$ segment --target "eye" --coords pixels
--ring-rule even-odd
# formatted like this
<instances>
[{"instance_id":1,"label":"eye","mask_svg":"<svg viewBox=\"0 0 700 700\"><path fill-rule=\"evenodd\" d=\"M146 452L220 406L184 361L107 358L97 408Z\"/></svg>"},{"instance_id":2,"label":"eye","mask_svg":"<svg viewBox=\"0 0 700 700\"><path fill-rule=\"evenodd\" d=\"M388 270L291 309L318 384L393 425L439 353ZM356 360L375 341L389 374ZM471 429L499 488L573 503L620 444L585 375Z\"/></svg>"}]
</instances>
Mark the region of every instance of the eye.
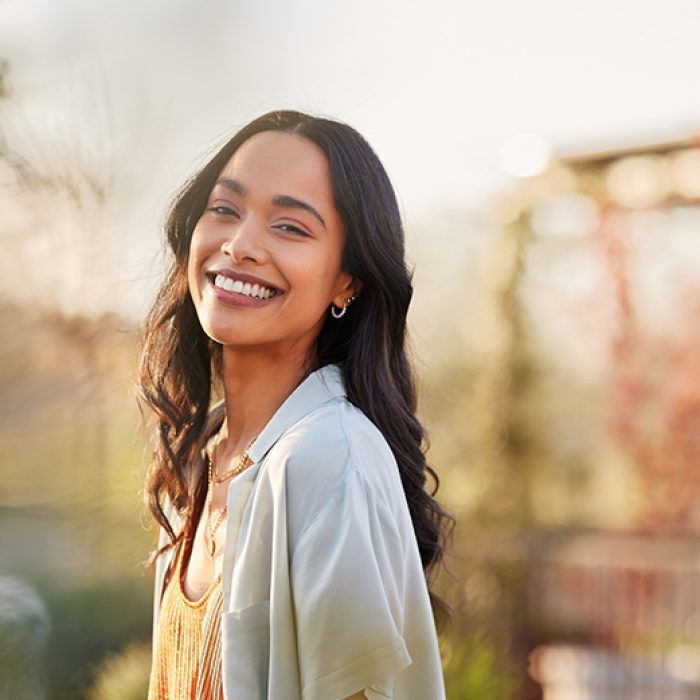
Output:
<instances>
[{"instance_id":1,"label":"eye","mask_svg":"<svg viewBox=\"0 0 700 700\"><path fill-rule=\"evenodd\" d=\"M218 216L233 216L238 217L239 215L235 209L230 206L226 205L213 205L209 207L208 206L207 211L213 213Z\"/></svg>"},{"instance_id":2,"label":"eye","mask_svg":"<svg viewBox=\"0 0 700 700\"><path fill-rule=\"evenodd\" d=\"M304 237L310 237L309 233L301 228L289 223L276 224L275 228L287 232Z\"/></svg>"}]
</instances>

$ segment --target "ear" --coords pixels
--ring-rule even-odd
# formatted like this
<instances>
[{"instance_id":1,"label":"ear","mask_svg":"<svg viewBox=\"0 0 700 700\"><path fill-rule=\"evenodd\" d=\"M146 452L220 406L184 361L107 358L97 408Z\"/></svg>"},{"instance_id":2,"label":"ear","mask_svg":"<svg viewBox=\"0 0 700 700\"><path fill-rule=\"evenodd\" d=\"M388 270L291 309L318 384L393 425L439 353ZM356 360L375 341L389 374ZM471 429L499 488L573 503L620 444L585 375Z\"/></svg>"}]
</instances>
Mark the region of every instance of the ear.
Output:
<instances>
[{"instance_id":1,"label":"ear","mask_svg":"<svg viewBox=\"0 0 700 700\"><path fill-rule=\"evenodd\" d=\"M362 281L350 275L348 272L341 273L337 287L337 291L332 301L335 306L342 309L346 304L350 303L350 299L358 296L362 288Z\"/></svg>"}]
</instances>

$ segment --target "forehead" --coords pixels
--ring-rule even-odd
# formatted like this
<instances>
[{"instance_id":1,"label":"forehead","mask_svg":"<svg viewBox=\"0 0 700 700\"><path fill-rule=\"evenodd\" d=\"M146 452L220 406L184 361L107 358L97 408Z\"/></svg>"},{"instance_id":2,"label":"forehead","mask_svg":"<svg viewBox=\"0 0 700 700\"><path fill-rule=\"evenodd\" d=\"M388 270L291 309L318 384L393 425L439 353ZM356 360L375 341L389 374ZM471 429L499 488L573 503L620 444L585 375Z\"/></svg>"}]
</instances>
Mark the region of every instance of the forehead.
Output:
<instances>
[{"instance_id":1,"label":"forehead","mask_svg":"<svg viewBox=\"0 0 700 700\"><path fill-rule=\"evenodd\" d=\"M332 190L328 165L325 155L315 143L299 135L277 131L266 131L253 136L241 145L221 171L221 177L235 179L253 194L282 194L312 198L319 203L332 204Z\"/></svg>"}]
</instances>

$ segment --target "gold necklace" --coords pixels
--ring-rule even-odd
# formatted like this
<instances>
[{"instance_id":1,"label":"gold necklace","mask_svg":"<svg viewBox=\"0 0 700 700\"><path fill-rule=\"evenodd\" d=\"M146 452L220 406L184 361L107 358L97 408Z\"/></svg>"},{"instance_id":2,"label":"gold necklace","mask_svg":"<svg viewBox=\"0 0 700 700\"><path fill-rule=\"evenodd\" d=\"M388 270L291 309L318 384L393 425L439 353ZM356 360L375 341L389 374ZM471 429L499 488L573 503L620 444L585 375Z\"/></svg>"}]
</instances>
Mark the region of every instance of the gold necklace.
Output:
<instances>
[{"instance_id":1,"label":"gold necklace","mask_svg":"<svg viewBox=\"0 0 700 700\"><path fill-rule=\"evenodd\" d=\"M248 452L253 443L257 439L257 435L250 440L242 454L236 459L235 467L233 467L222 475L214 475L213 478L215 483L221 483L241 472L247 466L247 462L250 458ZM210 458L210 464L211 466L213 456L218 446L220 439L220 433L217 433L212 448Z\"/></svg>"},{"instance_id":2,"label":"gold necklace","mask_svg":"<svg viewBox=\"0 0 700 700\"><path fill-rule=\"evenodd\" d=\"M216 483L220 483L237 474L244 469L249 458L248 451L256 438L255 437L250 441L242 454L236 461L235 467L220 476L213 477L214 466L213 468L214 454L220 440L220 433L217 433L211 451L207 451L208 473L207 514L206 532L208 540L208 548L210 557L214 558L215 548L215 544L214 535L224 520L227 513L227 505L224 506L220 513L214 526L211 525L212 517L212 505L213 495L212 480Z\"/></svg>"}]
</instances>

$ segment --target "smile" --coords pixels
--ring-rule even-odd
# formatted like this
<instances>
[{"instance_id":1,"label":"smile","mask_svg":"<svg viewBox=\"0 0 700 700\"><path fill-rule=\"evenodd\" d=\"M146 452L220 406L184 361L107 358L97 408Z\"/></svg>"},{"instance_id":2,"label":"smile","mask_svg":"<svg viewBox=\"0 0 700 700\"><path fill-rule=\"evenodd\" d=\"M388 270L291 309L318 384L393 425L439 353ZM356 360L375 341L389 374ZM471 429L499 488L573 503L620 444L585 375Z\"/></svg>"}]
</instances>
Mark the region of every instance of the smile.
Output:
<instances>
[{"instance_id":1,"label":"smile","mask_svg":"<svg viewBox=\"0 0 700 700\"><path fill-rule=\"evenodd\" d=\"M267 299L278 294L277 290L273 289L257 284L253 284L239 280L234 280L222 274L216 274L213 280L214 286L229 292L233 292L260 299Z\"/></svg>"}]
</instances>

